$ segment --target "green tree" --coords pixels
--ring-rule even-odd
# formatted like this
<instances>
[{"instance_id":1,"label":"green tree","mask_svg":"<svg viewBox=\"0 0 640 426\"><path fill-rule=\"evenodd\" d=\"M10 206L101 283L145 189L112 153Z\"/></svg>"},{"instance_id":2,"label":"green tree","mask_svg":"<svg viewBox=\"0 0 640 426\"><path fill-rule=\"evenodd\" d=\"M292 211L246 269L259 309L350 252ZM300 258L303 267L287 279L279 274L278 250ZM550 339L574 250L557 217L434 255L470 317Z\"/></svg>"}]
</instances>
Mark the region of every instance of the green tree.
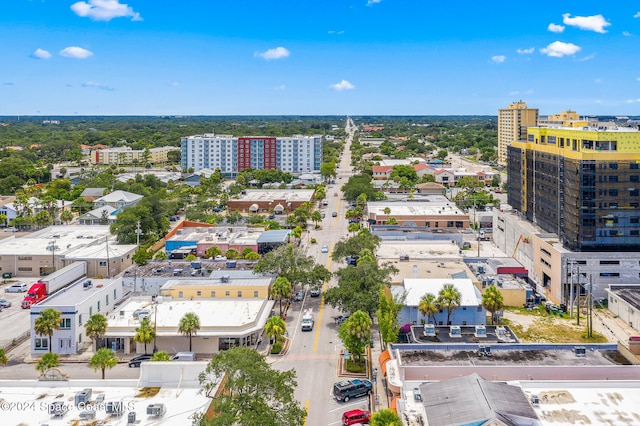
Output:
<instances>
[{"instance_id":1,"label":"green tree","mask_svg":"<svg viewBox=\"0 0 640 426\"><path fill-rule=\"evenodd\" d=\"M6 353L5 348L0 348L0 365L6 365L8 362L8 358Z\"/></svg>"},{"instance_id":2,"label":"green tree","mask_svg":"<svg viewBox=\"0 0 640 426\"><path fill-rule=\"evenodd\" d=\"M170 361L171 359L170 355L165 351L159 351L155 353L154 353L151 359L151 361L158 362L163 362Z\"/></svg>"},{"instance_id":3,"label":"green tree","mask_svg":"<svg viewBox=\"0 0 640 426\"><path fill-rule=\"evenodd\" d=\"M349 223L348 228L348 232L354 234L358 233L361 228L360 224L358 223Z\"/></svg>"},{"instance_id":4,"label":"green tree","mask_svg":"<svg viewBox=\"0 0 640 426\"><path fill-rule=\"evenodd\" d=\"M275 275L279 277L284 277L290 282L291 286L303 285L310 283L310 274L312 277L319 276L314 257L306 256L302 249L289 244L278 247L277 249L265 254L256 264L254 268L254 272L266 275ZM326 269L323 265L318 265L318 267Z\"/></svg>"},{"instance_id":5,"label":"green tree","mask_svg":"<svg viewBox=\"0 0 640 426\"><path fill-rule=\"evenodd\" d=\"M279 316L271 316L267 321L265 325L265 332L269 338L270 337L272 342L275 342L281 339L284 335L286 331L286 324L283 318Z\"/></svg>"},{"instance_id":6,"label":"green tree","mask_svg":"<svg viewBox=\"0 0 640 426\"><path fill-rule=\"evenodd\" d=\"M212 247L207 248L205 252L205 257L208 258L214 258L217 256L218 256L222 255L222 251L219 247L215 246L210 246Z\"/></svg>"},{"instance_id":7,"label":"green tree","mask_svg":"<svg viewBox=\"0 0 640 426\"><path fill-rule=\"evenodd\" d=\"M50 352L43 355L38 361L36 365L36 370L40 371L43 375L47 370L59 366L59 354Z\"/></svg>"},{"instance_id":8,"label":"green tree","mask_svg":"<svg viewBox=\"0 0 640 426\"><path fill-rule=\"evenodd\" d=\"M321 164L320 168L320 172L322 176L326 179L333 178L335 178L337 174L336 171L336 164L332 162L326 162Z\"/></svg>"},{"instance_id":9,"label":"green tree","mask_svg":"<svg viewBox=\"0 0 640 426\"><path fill-rule=\"evenodd\" d=\"M64 210L60 215L60 219L63 223L67 224L72 221L74 217L73 213L69 210Z\"/></svg>"},{"instance_id":10,"label":"green tree","mask_svg":"<svg viewBox=\"0 0 640 426\"><path fill-rule=\"evenodd\" d=\"M351 257L358 256L362 250L367 249L372 252L375 252L381 242L380 237L373 235L367 230L361 230L358 234L346 239L342 239L336 243L332 252L332 261L344 262L347 257Z\"/></svg>"},{"instance_id":11,"label":"green tree","mask_svg":"<svg viewBox=\"0 0 640 426\"><path fill-rule=\"evenodd\" d=\"M150 250L140 247L133 256L132 259L137 265L145 265L151 260L153 256L153 252Z\"/></svg>"},{"instance_id":12,"label":"green tree","mask_svg":"<svg viewBox=\"0 0 640 426\"><path fill-rule=\"evenodd\" d=\"M40 312L39 316L34 320L34 332L39 335L48 337L48 342L49 352L52 353L52 338L54 331L59 330L62 320L60 311L50 308L46 308Z\"/></svg>"},{"instance_id":13,"label":"green tree","mask_svg":"<svg viewBox=\"0 0 640 426\"><path fill-rule=\"evenodd\" d=\"M277 278L271 286L270 295L272 298L279 301L280 312L280 316L282 316L282 300L290 298L292 293L292 287L290 281L285 277L282 276Z\"/></svg>"},{"instance_id":14,"label":"green tree","mask_svg":"<svg viewBox=\"0 0 640 426\"><path fill-rule=\"evenodd\" d=\"M378 319L378 327L380 331L382 339L385 345L389 343L393 343L397 342L399 331L398 316L404 304L407 295L397 296L387 295L383 289L381 288L379 298L379 305L377 313Z\"/></svg>"},{"instance_id":15,"label":"green tree","mask_svg":"<svg viewBox=\"0 0 640 426\"><path fill-rule=\"evenodd\" d=\"M319 226L318 223L322 221L322 215L320 211L316 210L315 209L312 213L311 211L311 219L315 224L315 226L316 230Z\"/></svg>"},{"instance_id":16,"label":"green tree","mask_svg":"<svg viewBox=\"0 0 640 426\"><path fill-rule=\"evenodd\" d=\"M400 418L392 409L383 409L377 411L373 413L369 421L369 426L403 426L402 420Z\"/></svg>"},{"instance_id":17,"label":"green tree","mask_svg":"<svg viewBox=\"0 0 640 426\"><path fill-rule=\"evenodd\" d=\"M414 185L418 180L417 173L413 166L407 165L394 165L390 174L390 178L395 181L399 181L403 178L406 178L411 185Z\"/></svg>"},{"instance_id":18,"label":"green tree","mask_svg":"<svg viewBox=\"0 0 640 426\"><path fill-rule=\"evenodd\" d=\"M155 254L154 259L155 260L167 260L168 258L167 253L163 251L159 251Z\"/></svg>"},{"instance_id":19,"label":"green tree","mask_svg":"<svg viewBox=\"0 0 640 426\"><path fill-rule=\"evenodd\" d=\"M111 369L118 364L118 359L115 353L112 349L106 348L99 348L89 361L89 365L95 370L100 369L101 373L102 379L105 379L105 372L107 368Z\"/></svg>"},{"instance_id":20,"label":"green tree","mask_svg":"<svg viewBox=\"0 0 640 426\"><path fill-rule=\"evenodd\" d=\"M236 347L216 354L210 362L204 372L200 374L200 383L204 394L212 399L211 409L218 415L207 421L202 414L196 418L195 424L213 426L236 425L287 426L298 426L305 423L306 412L295 398L294 392L297 385L295 370L280 372L272 369L263 356L252 349L244 347ZM223 390L214 398L213 394L221 385Z\"/></svg>"},{"instance_id":21,"label":"green tree","mask_svg":"<svg viewBox=\"0 0 640 426\"><path fill-rule=\"evenodd\" d=\"M365 312L361 311L356 311L344 322L341 325L339 329L339 336L345 347L349 352L350 356L361 364L363 355L366 347L369 343L371 339L371 332L372 322L369 315Z\"/></svg>"},{"instance_id":22,"label":"green tree","mask_svg":"<svg viewBox=\"0 0 640 426\"><path fill-rule=\"evenodd\" d=\"M101 314L97 313L92 315L85 324L85 332L88 337L91 338L94 343L105 334L107 326L107 320L105 316Z\"/></svg>"},{"instance_id":23,"label":"green tree","mask_svg":"<svg viewBox=\"0 0 640 426\"><path fill-rule=\"evenodd\" d=\"M184 260L189 262L197 260L197 257L193 254L188 254L184 259Z\"/></svg>"},{"instance_id":24,"label":"green tree","mask_svg":"<svg viewBox=\"0 0 640 426\"><path fill-rule=\"evenodd\" d=\"M438 304L438 301L435 295L431 293L426 293L421 299L418 305L418 309L423 316L427 317L427 323L430 323L429 319L433 317L433 324L435 324L435 314L438 313L440 308Z\"/></svg>"},{"instance_id":25,"label":"green tree","mask_svg":"<svg viewBox=\"0 0 640 426\"><path fill-rule=\"evenodd\" d=\"M458 289L456 288L454 284L445 284L439 292L437 302L441 307L447 310L447 321L446 325L451 325L450 317L452 310L460 306L462 296Z\"/></svg>"},{"instance_id":26,"label":"green tree","mask_svg":"<svg viewBox=\"0 0 640 426\"><path fill-rule=\"evenodd\" d=\"M199 316L192 312L188 312L181 318L179 322L178 329L179 333L185 335L189 337L189 351L192 351L192 336L197 334L197 332L200 328L200 321Z\"/></svg>"},{"instance_id":27,"label":"green tree","mask_svg":"<svg viewBox=\"0 0 640 426\"><path fill-rule=\"evenodd\" d=\"M134 341L144 344L145 351L144 349L145 355L147 352L147 344L153 342L156 336L155 326L150 322L148 318L146 318L141 321L139 326L135 330Z\"/></svg>"},{"instance_id":28,"label":"green tree","mask_svg":"<svg viewBox=\"0 0 640 426\"><path fill-rule=\"evenodd\" d=\"M397 219L393 217L390 217L385 223L385 224L390 225L397 225L398 223Z\"/></svg>"},{"instance_id":29,"label":"green tree","mask_svg":"<svg viewBox=\"0 0 640 426\"><path fill-rule=\"evenodd\" d=\"M444 149L441 149L437 152L436 157L437 158L444 161L447 157L448 155L448 151Z\"/></svg>"},{"instance_id":30,"label":"green tree","mask_svg":"<svg viewBox=\"0 0 640 426\"><path fill-rule=\"evenodd\" d=\"M245 255L244 258L245 260L249 260L256 261L260 259L260 255L257 253L253 251L251 251Z\"/></svg>"},{"instance_id":31,"label":"green tree","mask_svg":"<svg viewBox=\"0 0 640 426\"><path fill-rule=\"evenodd\" d=\"M250 247L246 247L242 250L242 255L240 256L244 258L248 253L254 252L253 251Z\"/></svg>"},{"instance_id":32,"label":"green tree","mask_svg":"<svg viewBox=\"0 0 640 426\"><path fill-rule=\"evenodd\" d=\"M389 207L385 207L383 210L383 212L385 215L389 215L391 213L391 209Z\"/></svg>"},{"instance_id":33,"label":"green tree","mask_svg":"<svg viewBox=\"0 0 640 426\"><path fill-rule=\"evenodd\" d=\"M239 255L238 251L232 248L230 249L228 249L225 253L225 257L228 259L236 259Z\"/></svg>"},{"instance_id":34,"label":"green tree","mask_svg":"<svg viewBox=\"0 0 640 426\"><path fill-rule=\"evenodd\" d=\"M485 290L482 295L482 304L485 308L485 309L491 313L491 324L493 325L495 322L496 312L503 308L503 295L496 286L490 284Z\"/></svg>"}]
</instances>

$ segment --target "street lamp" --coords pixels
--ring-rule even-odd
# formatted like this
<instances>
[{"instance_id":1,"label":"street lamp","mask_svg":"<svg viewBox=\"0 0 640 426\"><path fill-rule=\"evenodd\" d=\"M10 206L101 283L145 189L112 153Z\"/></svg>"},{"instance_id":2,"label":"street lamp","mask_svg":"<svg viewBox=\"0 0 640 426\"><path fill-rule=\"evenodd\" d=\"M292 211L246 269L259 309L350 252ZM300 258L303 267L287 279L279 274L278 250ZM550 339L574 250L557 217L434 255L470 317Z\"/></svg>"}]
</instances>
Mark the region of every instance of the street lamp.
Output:
<instances>
[{"instance_id":1,"label":"street lamp","mask_svg":"<svg viewBox=\"0 0 640 426\"><path fill-rule=\"evenodd\" d=\"M157 311L158 307L157 296L154 299L154 343L153 353L154 355L157 351Z\"/></svg>"}]
</instances>

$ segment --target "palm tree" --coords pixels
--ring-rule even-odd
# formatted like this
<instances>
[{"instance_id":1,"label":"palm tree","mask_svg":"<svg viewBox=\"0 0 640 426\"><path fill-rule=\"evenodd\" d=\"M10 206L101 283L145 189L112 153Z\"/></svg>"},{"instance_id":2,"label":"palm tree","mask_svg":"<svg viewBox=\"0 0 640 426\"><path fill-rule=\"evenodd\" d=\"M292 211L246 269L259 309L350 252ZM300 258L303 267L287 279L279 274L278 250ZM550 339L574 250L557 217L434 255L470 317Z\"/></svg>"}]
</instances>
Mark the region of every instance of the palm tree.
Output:
<instances>
[{"instance_id":1,"label":"palm tree","mask_svg":"<svg viewBox=\"0 0 640 426\"><path fill-rule=\"evenodd\" d=\"M428 323L431 316L433 318L433 322L435 325L435 314L439 312L440 307L438 305L437 299L435 295L431 293L426 293L419 302L418 309L422 315L427 317L427 321Z\"/></svg>"},{"instance_id":2,"label":"palm tree","mask_svg":"<svg viewBox=\"0 0 640 426\"><path fill-rule=\"evenodd\" d=\"M141 321L140 326L135 329L134 341L144 344L145 350L145 355L147 352L147 344L152 342L155 339L156 335L155 327L151 323L147 317Z\"/></svg>"},{"instance_id":3,"label":"palm tree","mask_svg":"<svg viewBox=\"0 0 640 426\"><path fill-rule=\"evenodd\" d=\"M282 300L287 299L291 297L292 291L291 284L287 278L283 277L278 277L272 285L271 287L270 296L279 301L280 309L280 316L282 316Z\"/></svg>"},{"instance_id":4,"label":"palm tree","mask_svg":"<svg viewBox=\"0 0 640 426\"><path fill-rule=\"evenodd\" d=\"M452 284L445 284L438 294L438 302L442 308L447 309L447 324L445 325L450 325L450 319L451 311L459 306L461 302L461 294L457 288Z\"/></svg>"},{"instance_id":5,"label":"palm tree","mask_svg":"<svg viewBox=\"0 0 640 426\"><path fill-rule=\"evenodd\" d=\"M0 348L0 365L6 365L8 362L8 358L6 354L5 348Z\"/></svg>"},{"instance_id":6,"label":"palm tree","mask_svg":"<svg viewBox=\"0 0 640 426\"><path fill-rule=\"evenodd\" d=\"M61 319L61 313L53 308L46 308L40 312L40 315L35 319L34 326L34 332L41 336L48 336L49 353L52 353L52 338L54 331L60 329Z\"/></svg>"},{"instance_id":7,"label":"palm tree","mask_svg":"<svg viewBox=\"0 0 640 426\"><path fill-rule=\"evenodd\" d=\"M390 225L397 225L398 223L397 219L393 217L390 217L386 222L385 224Z\"/></svg>"},{"instance_id":8,"label":"palm tree","mask_svg":"<svg viewBox=\"0 0 640 426\"><path fill-rule=\"evenodd\" d=\"M315 228L317 228L319 227L318 223L322 221L322 215L319 210L314 210L311 214L311 219L315 224Z\"/></svg>"},{"instance_id":9,"label":"palm tree","mask_svg":"<svg viewBox=\"0 0 640 426\"><path fill-rule=\"evenodd\" d=\"M57 353L53 353L49 352L49 353L43 355L41 359L37 362L36 369L43 374L51 368L56 368L59 364L59 356Z\"/></svg>"},{"instance_id":10,"label":"palm tree","mask_svg":"<svg viewBox=\"0 0 640 426\"><path fill-rule=\"evenodd\" d=\"M180 333L189 337L189 351L192 352L192 336L195 335L200 328L200 319L196 314L192 312L188 312L179 320L178 330Z\"/></svg>"},{"instance_id":11,"label":"palm tree","mask_svg":"<svg viewBox=\"0 0 640 426\"><path fill-rule=\"evenodd\" d=\"M0 225L2 225L6 226L7 219L7 215L3 213L0 213Z\"/></svg>"},{"instance_id":12,"label":"palm tree","mask_svg":"<svg viewBox=\"0 0 640 426\"><path fill-rule=\"evenodd\" d=\"M105 316L101 314L93 314L85 324L85 331L87 336L91 338L93 342L97 344L97 340L105 334L107 325L107 320Z\"/></svg>"},{"instance_id":13,"label":"palm tree","mask_svg":"<svg viewBox=\"0 0 640 426\"><path fill-rule=\"evenodd\" d=\"M383 212L385 215L389 215L391 213L391 209L389 207L385 207L383 210Z\"/></svg>"},{"instance_id":14,"label":"palm tree","mask_svg":"<svg viewBox=\"0 0 640 426\"><path fill-rule=\"evenodd\" d=\"M110 369L117 365L118 359L113 350L106 348L100 348L92 357L89 362L89 366L93 367L95 372L99 367L101 369L102 379L105 379L105 372L106 368Z\"/></svg>"},{"instance_id":15,"label":"palm tree","mask_svg":"<svg viewBox=\"0 0 640 426\"><path fill-rule=\"evenodd\" d=\"M359 365L362 361L362 355L371 338L371 329L372 323L369 315L362 311L356 311L340 326L338 334L345 347L353 358L357 359Z\"/></svg>"},{"instance_id":16,"label":"palm tree","mask_svg":"<svg viewBox=\"0 0 640 426\"><path fill-rule=\"evenodd\" d=\"M503 306L503 296L496 286L492 285L487 287L482 295L482 304L491 314L491 324L493 325L495 321L495 312L500 310Z\"/></svg>"},{"instance_id":17,"label":"palm tree","mask_svg":"<svg viewBox=\"0 0 640 426\"><path fill-rule=\"evenodd\" d=\"M265 325L265 332L271 339L274 342L278 341L286 332L286 324L284 320L279 316L271 316L267 321Z\"/></svg>"}]
</instances>

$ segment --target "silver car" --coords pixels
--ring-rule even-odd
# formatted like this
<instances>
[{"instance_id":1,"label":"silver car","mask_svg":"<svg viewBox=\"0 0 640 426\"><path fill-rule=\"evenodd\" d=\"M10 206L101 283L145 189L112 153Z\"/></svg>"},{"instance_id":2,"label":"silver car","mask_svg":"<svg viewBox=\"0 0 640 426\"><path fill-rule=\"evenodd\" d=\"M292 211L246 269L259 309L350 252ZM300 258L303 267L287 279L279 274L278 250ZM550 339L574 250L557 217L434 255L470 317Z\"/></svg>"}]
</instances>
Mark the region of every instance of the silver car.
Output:
<instances>
[{"instance_id":1,"label":"silver car","mask_svg":"<svg viewBox=\"0 0 640 426\"><path fill-rule=\"evenodd\" d=\"M11 307L11 302L5 299L0 299L0 308L6 308Z\"/></svg>"},{"instance_id":2,"label":"silver car","mask_svg":"<svg viewBox=\"0 0 640 426\"><path fill-rule=\"evenodd\" d=\"M12 293L26 292L28 289L28 285L25 283L15 283L9 286L10 287L5 288L5 292Z\"/></svg>"}]
</instances>

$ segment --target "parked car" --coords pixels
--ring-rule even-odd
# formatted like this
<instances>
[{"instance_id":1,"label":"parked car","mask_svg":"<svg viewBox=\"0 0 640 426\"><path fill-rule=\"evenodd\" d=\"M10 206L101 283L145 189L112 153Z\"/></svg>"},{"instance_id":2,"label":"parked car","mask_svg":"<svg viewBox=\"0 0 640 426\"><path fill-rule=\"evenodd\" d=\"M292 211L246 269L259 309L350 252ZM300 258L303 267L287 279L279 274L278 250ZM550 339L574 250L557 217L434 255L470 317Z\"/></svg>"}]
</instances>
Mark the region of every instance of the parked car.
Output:
<instances>
[{"instance_id":1,"label":"parked car","mask_svg":"<svg viewBox=\"0 0 640 426\"><path fill-rule=\"evenodd\" d=\"M336 324L340 325L350 317L350 315L344 314L334 317Z\"/></svg>"},{"instance_id":2,"label":"parked car","mask_svg":"<svg viewBox=\"0 0 640 426\"><path fill-rule=\"evenodd\" d=\"M335 383L333 389L333 395L336 401L347 402L352 398L370 395L372 393L373 387L372 383L368 380L363 380L356 379L352 380L347 380Z\"/></svg>"},{"instance_id":3,"label":"parked car","mask_svg":"<svg viewBox=\"0 0 640 426\"><path fill-rule=\"evenodd\" d=\"M15 283L9 286L10 287L5 288L5 292L9 293L13 293L26 292L28 289L28 285L25 283Z\"/></svg>"},{"instance_id":4,"label":"parked car","mask_svg":"<svg viewBox=\"0 0 640 426\"><path fill-rule=\"evenodd\" d=\"M151 360L152 356L150 355L144 354L146 355L140 355L133 358L129 361L128 365L130 368L139 367L140 367L141 363L147 361Z\"/></svg>"},{"instance_id":5,"label":"parked car","mask_svg":"<svg viewBox=\"0 0 640 426\"><path fill-rule=\"evenodd\" d=\"M326 215L324 214L326 213L322 213L321 216L322 219L324 219Z\"/></svg>"},{"instance_id":6,"label":"parked car","mask_svg":"<svg viewBox=\"0 0 640 426\"><path fill-rule=\"evenodd\" d=\"M295 293L294 300L294 301L299 302L303 300L304 298L304 292L303 290L299 290Z\"/></svg>"},{"instance_id":7,"label":"parked car","mask_svg":"<svg viewBox=\"0 0 640 426\"><path fill-rule=\"evenodd\" d=\"M11 302L5 299L0 299L0 308L6 308L11 307Z\"/></svg>"},{"instance_id":8,"label":"parked car","mask_svg":"<svg viewBox=\"0 0 640 426\"><path fill-rule=\"evenodd\" d=\"M332 217L337 217L337 212L333 212L332 215Z\"/></svg>"},{"instance_id":9,"label":"parked car","mask_svg":"<svg viewBox=\"0 0 640 426\"><path fill-rule=\"evenodd\" d=\"M226 257L221 255L217 255L214 260L219 261L226 261L227 259Z\"/></svg>"},{"instance_id":10,"label":"parked car","mask_svg":"<svg viewBox=\"0 0 640 426\"><path fill-rule=\"evenodd\" d=\"M309 293L311 297L319 297L321 293L320 289L311 289Z\"/></svg>"},{"instance_id":11,"label":"parked car","mask_svg":"<svg viewBox=\"0 0 640 426\"><path fill-rule=\"evenodd\" d=\"M322 254L323 253L327 253L329 252L329 248L328 245L323 245L321 249Z\"/></svg>"},{"instance_id":12,"label":"parked car","mask_svg":"<svg viewBox=\"0 0 640 426\"><path fill-rule=\"evenodd\" d=\"M371 417L371 413L369 411L358 409L354 410L351 410L344 413L342 417L342 422L343 426L359 425L361 424L368 423Z\"/></svg>"}]
</instances>

